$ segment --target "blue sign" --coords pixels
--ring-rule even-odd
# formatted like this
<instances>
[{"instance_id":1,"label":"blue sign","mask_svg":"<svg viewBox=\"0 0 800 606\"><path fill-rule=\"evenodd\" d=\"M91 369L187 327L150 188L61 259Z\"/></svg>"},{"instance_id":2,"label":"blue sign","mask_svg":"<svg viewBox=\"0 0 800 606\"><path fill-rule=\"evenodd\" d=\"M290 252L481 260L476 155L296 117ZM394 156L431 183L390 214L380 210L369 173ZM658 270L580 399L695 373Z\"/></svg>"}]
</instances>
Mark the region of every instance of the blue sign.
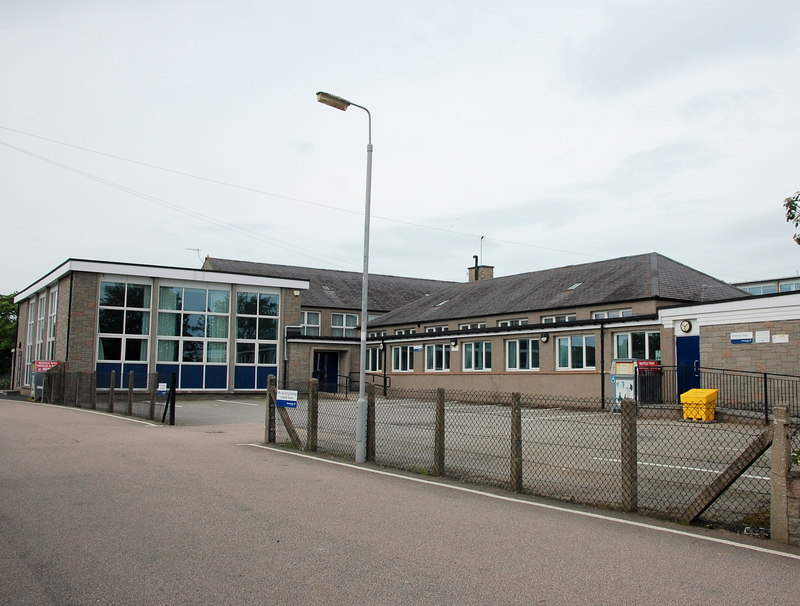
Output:
<instances>
[{"instance_id":1,"label":"blue sign","mask_svg":"<svg viewBox=\"0 0 800 606\"><path fill-rule=\"evenodd\" d=\"M282 390L277 390L276 407L293 408L297 407L298 392L295 390Z\"/></svg>"}]
</instances>

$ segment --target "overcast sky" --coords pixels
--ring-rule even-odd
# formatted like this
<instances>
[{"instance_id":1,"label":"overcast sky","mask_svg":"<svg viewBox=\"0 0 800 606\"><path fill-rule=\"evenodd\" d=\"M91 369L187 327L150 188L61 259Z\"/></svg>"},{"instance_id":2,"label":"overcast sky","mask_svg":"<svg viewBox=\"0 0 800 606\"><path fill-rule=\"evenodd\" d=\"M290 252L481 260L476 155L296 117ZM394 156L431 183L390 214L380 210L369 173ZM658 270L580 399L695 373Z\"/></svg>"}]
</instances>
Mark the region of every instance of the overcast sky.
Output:
<instances>
[{"instance_id":1,"label":"overcast sky","mask_svg":"<svg viewBox=\"0 0 800 606\"><path fill-rule=\"evenodd\" d=\"M344 112L316 103L315 92L325 90L370 108L374 121L371 272L462 281L474 255L503 275L656 251L728 282L799 275L800 250L783 215L782 200L800 188L800 4L797 0L517 1L372 0L216 1L3 0L0 4L0 186L3 210L1 294L24 288L70 257L198 268L204 256L361 271L367 135L367 115L355 106Z\"/></svg>"}]
</instances>

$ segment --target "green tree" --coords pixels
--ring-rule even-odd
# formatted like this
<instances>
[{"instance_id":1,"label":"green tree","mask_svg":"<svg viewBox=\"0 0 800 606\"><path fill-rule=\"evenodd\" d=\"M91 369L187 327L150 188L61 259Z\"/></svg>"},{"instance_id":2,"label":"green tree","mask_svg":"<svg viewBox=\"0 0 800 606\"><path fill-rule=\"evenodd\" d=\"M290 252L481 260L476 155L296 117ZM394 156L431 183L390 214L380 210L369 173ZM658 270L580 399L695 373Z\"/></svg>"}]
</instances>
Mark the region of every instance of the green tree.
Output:
<instances>
[{"instance_id":1,"label":"green tree","mask_svg":"<svg viewBox=\"0 0 800 606\"><path fill-rule=\"evenodd\" d=\"M0 384L2 384L11 373L12 355L11 350L16 346L17 326L17 307L13 300L16 293L8 295L0 295Z\"/></svg>"},{"instance_id":2,"label":"green tree","mask_svg":"<svg viewBox=\"0 0 800 606\"><path fill-rule=\"evenodd\" d=\"M797 230L800 226L800 191L796 191L795 194L785 199L783 205L786 211L786 221L791 223ZM792 236L796 243L800 244L800 232Z\"/></svg>"}]
</instances>

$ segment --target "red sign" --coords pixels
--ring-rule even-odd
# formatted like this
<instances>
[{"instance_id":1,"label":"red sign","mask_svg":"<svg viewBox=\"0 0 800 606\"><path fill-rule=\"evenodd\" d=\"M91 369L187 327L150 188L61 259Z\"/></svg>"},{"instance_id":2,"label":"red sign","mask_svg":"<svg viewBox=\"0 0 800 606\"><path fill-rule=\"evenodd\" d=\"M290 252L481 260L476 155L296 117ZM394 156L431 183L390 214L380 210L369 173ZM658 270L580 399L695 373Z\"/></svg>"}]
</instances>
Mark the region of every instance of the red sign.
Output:
<instances>
[{"instance_id":1,"label":"red sign","mask_svg":"<svg viewBox=\"0 0 800 606\"><path fill-rule=\"evenodd\" d=\"M34 372L45 372L57 366L62 363L60 361L46 360L38 360L34 362Z\"/></svg>"},{"instance_id":2,"label":"red sign","mask_svg":"<svg viewBox=\"0 0 800 606\"><path fill-rule=\"evenodd\" d=\"M660 362L655 360L637 360L636 364L638 368L656 368L660 366Z\"/></svg>"}]
</instances>

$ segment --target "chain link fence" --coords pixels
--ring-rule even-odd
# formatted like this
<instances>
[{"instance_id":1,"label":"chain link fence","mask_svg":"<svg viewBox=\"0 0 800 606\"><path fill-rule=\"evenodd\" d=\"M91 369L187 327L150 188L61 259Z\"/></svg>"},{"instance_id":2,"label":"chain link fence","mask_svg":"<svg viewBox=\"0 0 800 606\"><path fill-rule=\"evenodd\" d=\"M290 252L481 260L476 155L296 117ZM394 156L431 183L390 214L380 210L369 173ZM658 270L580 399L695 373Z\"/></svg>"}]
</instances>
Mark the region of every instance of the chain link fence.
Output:
<instances>
[{"instance_id":1,"label":"chain link fence","mask_svg":"<svg viewBox=\"0 0 800 606\"><path fill-rule=\"evenodd\" d=\"M715 525L762 534L769 529L770 477L768 427L760 416L726 410L715 423L687 420L680 404L634 405L628 420L619 402L565 398L526 396L509 393L398 389L376 390L368 385L368 459L377 464L426 475L435 475L565 501L614 509L635 510L654 517ZM283 386L299 391L298 407L284 411L296 438L295 446L319 452L348 458L354 456L357 393L317 393L307 383ZM275 435L277 443L292 444L290 433L279 414ZM794 450L800 447L797 416L792 426Z\"/></svg>"}]
</instances>

